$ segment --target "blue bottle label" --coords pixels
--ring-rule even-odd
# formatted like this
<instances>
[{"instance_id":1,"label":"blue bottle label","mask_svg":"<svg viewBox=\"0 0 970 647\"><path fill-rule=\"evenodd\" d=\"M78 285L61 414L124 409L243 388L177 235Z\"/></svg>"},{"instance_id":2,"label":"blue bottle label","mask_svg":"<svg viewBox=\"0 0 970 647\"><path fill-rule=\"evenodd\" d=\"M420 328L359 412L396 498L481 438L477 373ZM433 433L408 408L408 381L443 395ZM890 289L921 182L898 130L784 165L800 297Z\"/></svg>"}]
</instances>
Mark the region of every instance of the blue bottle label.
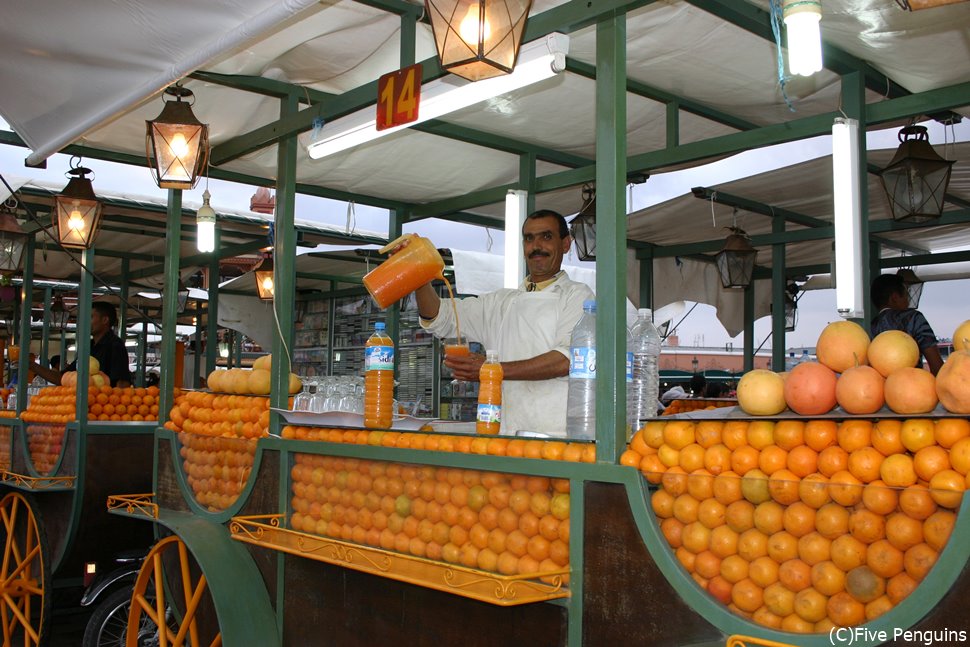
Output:
<instances>
[{"instance_id":1,"label":"blue bottle label","mask_svg":"<svg viewBox=\"0 0 970 647\"><path fill-rule=\"evenodd\" d=\"M501 419L501 405L495 404L483 404L481 403L477 405L477 421L484 423L500 423Z\"/></svg>"},{"instance_id":2,"label":"blue bottle label","mask_svg":"<svg viewBox=\"0 0 970 647\"><path fill-rule=\"evenodd\" d=\"M627 383L632 383L633 379L633 357L634 357L632 352L626 352L626 370L625 374Z\"/></svg>"},{"instance_id":3,"label":"blue bottle label","mask_svg":"<svg viewBox=\"0 0 970 647\"><path fill-rule=\"evenodd\" d=\"M573 347L571 350L571 359L569 377L583 379L596 379L596 349L587 347Z\"/></svg>"},{"instance_id":4,"label":"blue bottle label","mask_svg":"<svg viewBox=\"0 0 970 647\"><path fill-rule=\"evenodd\" d=\"M376 370L394 370L394 346L369 346L365 348L365 371Z\"/></svg>"}]
</instances>

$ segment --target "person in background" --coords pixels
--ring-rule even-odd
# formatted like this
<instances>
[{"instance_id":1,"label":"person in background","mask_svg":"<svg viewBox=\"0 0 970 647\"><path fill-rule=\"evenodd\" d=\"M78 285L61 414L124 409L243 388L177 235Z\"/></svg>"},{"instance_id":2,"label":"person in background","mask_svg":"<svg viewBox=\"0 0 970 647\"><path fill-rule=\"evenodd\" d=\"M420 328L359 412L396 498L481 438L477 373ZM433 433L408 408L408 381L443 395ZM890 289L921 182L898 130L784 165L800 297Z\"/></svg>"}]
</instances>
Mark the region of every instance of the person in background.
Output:
<instances>
[{"instance_id":1,"label":"person in background","mask_svg":"<svg viewBox=\"0 0 970 647\"><path fill-rule=\"evenodd\" d=\"M101 371L108 375L111 386L126 387L131 385L131 377L128 360L128 354L123 342L113 330L118 322L116 309L112 304L102 301L92 302L91 323L91 340L90 355L98 360ZM62 371L40 366L34 361L29 368L53 384L61 384ZM76 371L76 361L68 365L66 371Z\"/></svg>"},{"instance_id":2,"label":"person in background","mask_svg":"<svg viewBox=\"0 0 970 647\"><path fill-rule=\"evenodd\" d=\"M726 398L729 391L728 385L726 383L718 381L711 381L706 384L702 393L702 398Z\"/></svg>"},{"instance_id":3,"label":"person in background","mask_svg":"<svg viewBox=\"0 0 970 647\"><path fill-rule=\"evenodd\" d=\"M53 355L49 360L49 364L51 369L56 371L60 371L60 364L61 360L60 355Z\"/></svg>"},{"instance_id":4,"label":"person in background","mask_svg":"<svg viewBox=\"0 0 970 647\"><path fill-rule=\"evenodd\" d=\"M882 274L872 281L870 296L873 304L878 312L871 322L870 333L873 338L882 332L889 330L899 330L908 334L916 341L921 354L917 367L923 367L923 357L933 375L938 373L943 364L942 358L936 345L937 341L935 333L923 314L919 311L909 307L909 294L901 278L895 274Z\"/></svg>"},{"instance_id":5,"label":"person in background","mask_svg":"<svg viewBox=\"0 0 970 647\"><path fill-rule=\"evenodd\" d=\"M500 290L479 296L455 300L462 334L498 352L504 374L502 389L503 404L501 434L512 435L519 431L537 432L553 436L564 436L565 431L571 332L583 313L583 301L593 298L592 291L584 284L571 280L561 268L562 260L573 242L562 214L548 210L539 210L529 215L522 226L523 250L529 274L519 288ZM442 302L430 283L415 291L422 327L437 337L455 337L457 332L454 312L449 301ZM446 358L445 363L459 380L477 382L484 355L472 354L465 357Z\"/></svg>"},{"instance_id":6,"label":"person in background","mask_svg":"<svg viewBox=\"0 0 970 647\"><path fill-rule=\"evenodd\" d=\"M695 373L692 377L689 383L689 388L691 397L702 397L707 383L706 379L702 373Z\"/></svg>"}]
</instances>

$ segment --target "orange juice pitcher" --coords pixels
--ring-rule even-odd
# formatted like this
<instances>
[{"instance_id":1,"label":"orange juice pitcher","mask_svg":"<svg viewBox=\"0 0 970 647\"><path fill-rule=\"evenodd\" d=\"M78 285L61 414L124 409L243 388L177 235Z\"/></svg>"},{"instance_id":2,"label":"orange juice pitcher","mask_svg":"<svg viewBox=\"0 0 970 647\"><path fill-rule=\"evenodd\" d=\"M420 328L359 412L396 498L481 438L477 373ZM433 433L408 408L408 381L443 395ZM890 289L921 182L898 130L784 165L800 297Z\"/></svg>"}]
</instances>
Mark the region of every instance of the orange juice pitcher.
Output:
<instances>
[{"instance_id":1,"label":"orange juice pitcher","mask_svg":"<svg viewBox=\"0 0 970 647\"><path fill-rule=\"evenodd\" d=\"M406 242L383 263L363 277L363 284L381 309L385 309L403 297L435 278L443 276L444 262L431 241L415 234L405 234L380 250L381 254Z\"/></svg>"}]
</instances>

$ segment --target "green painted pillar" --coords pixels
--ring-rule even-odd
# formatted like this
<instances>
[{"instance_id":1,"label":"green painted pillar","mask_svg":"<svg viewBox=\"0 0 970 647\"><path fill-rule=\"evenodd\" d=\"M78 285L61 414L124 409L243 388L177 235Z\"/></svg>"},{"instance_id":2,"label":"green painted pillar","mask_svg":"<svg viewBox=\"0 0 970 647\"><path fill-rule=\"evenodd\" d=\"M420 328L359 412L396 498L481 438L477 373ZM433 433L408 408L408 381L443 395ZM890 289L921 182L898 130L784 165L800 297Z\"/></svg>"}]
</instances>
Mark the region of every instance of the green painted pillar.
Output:
<instances>
[{"instance_id":1,"label":"green painted pillar","mask_svg":"<svg viewBox=\"0 0 970 647\"><path fill-rule=\"evenodd\" d=\"M521 189L528 192L526 203L526 215L535 211L536 207L536 180L537 176L536 165L537 159L535 153L525 153L519 155L519 185ZM521 236L521 231L516 233Z\"/></svg>"},{"instance_id":2,"label":"green painted pillar","mask_svg":"<svg viewBox=\"0 0 970 647\"><path fill-rule=\"evenodd\" d=\"M290 361L289 351L293 347L296 275L295 269L296 233L294 224L297 153L297 140L295 135L282 140L278 145L274 252L274 294L273 305L278 326L274 327L272 345L272 380L270 402L272 407L288 409ZM297 96L291 95L281 99L280 117L285 118L300 111ZM271 417L271 432L278 434L281 428L282 419L275 411Z\"/></svg>"},{"instance_id":3,"label":"green painted pillar","mask_svg":"<svg viewBox=\"0 0 970 647\"><path fill-rule=\"evenodd\" d=\"M387 332L394 344L396 350L395 379L399 375L400 357L400 312L401 302L390 305L383 313ZM408 213L399 209L389 210L387 237L389 241L395 240L403 234L403 224L406 220Z\"/></svg>"},{"instance_id":4,"label":"green painted pillar","mask_svg":"<svg viewBox=\"0 0 970 647\"><path fill-rule=\"evenodd\" d=\"M626 437L626 392L625 369L626 337L625 294L626 280L626 210L625 189L626 167L626 30L625 14L603 17L596 25L596 181L597 203L597 259L596 263L597 323L596 437L598 462L614 464L625 449Z\"/></svg>"},{"instance_id":5,"label":"green painted pillar","mask_svg":"<svg viewBox=\"0 0 970 647\"><path fill-rule=\"evenodd\" d=\"M31 315L33 292L33 275L35 251L35 239L32 235L27 241L23 254L23 280L21 292L21 302L18 339L21 351L19 356L18 367L17 398L18 412L23 411L27 405L26 397L29 384L28 375L29 358L32 334L31 329Z\"/></svg>"},{"instance_id":6,"label":"green painted pillar","mask_svg":"<svg viewBox=\"0 0 970 647\"><path fill-rule=\"evenodd\" d=\"M413 13L405 13L400 16L401 25L400 38L400 67L403 68L415 64L416 39L416 29L417 15Z\"/></svg>"},{"instance_id":7,"label":"green painted pillar","mask_svg":"<svg viewBox=\"0 0 970 647\"><path fill-rule=\"evenodd\" d=\"M238 368L242 366L243 342L243 334L238 331L233 331L233 342L232 346L233 366Z\"/></svg>"},{"instance_id":8,"label":"green painted pillar","mask_svg":"<svg viewBox=\"0 0 970 647\"><path fill-rule=\"evenodd\" d=\"M193 356L193 374L191 384L192 388L199 388L201 383L200 379L200 375L202 368L202 343L203 333L202 312L198 300L195 300L194 314L196 325L194 340L195 346Z\"/></svg>"},{"instance_id":9,"label":"green painted pillar","mask_svg":"<svg viewBox=\"0 0 970 647\"><path fill-rule=\"evenodd\" d=\"M666 104L666 148L671 149L680 145L679 133L680 126L679 117L679 102L673 101Z\"/></svg>"},{"instance_id":10,"label":"green painted pillar","mask_svg":"<svg viewBox=\"0 0 970 647\"><path fill-rule=\"evenodd\" d=\"M118 313L118 335L124 343L127 337L128 319L127 305L129 300L129 279L130 263L128 258L122 258L121 263L120 294L120 303Z\"/></svg>"},{"instance_id":11,"label":"green painted pillar","mask_svg":"<svg viewBox=\"0 0 970 647\"><path fill-rule=\"evenodd\" d=\"M137 357L135 383L139 387L145 387L145 380L147 357L147 320L144 320L140 331L137 337L137 348L136 353Z\"/></svg>"},{"instance_id":12,"label":"green painted pillar","mask_svg":"<svg viewBox=\"0 0 970 647\"><path fill-rule=\"evenodd\" d=\"M861 268L869 268L869 233L868 176L866 142L866 125L865 82L862 72L854 72L842 76L842 109L846 116L859 122L858 132L860 192L861 227L859 249L857 250L861 257ZM869 294L871 277L863 277L863 298L865 317L860 323L867 331L873 315Z\"/></svg>"},{"instance_id":13,"label":"green painted pillar","mask_svg":"<svg viewBox=\"0 0 970 647\"><path fill-rule=\"evenodd\" d=\"M785 245L781 243L772 245L771 299L772 343L772 370L784 370L786 353L786 340L784 302L785 304L786 264ZM775 214L772 218L772 234L781 235L785 232L785 218Z\"/></svg>"},{"instance_id":14,"label":"green painted pillar","mask_svg":"<svg viewBox=\"0 0 970 647\"><path fill-rule=\"evenodd\" d=\"M639 307L653 309L653 248L651 247L644 250L644 253L638 256L638 266L640 279L639 294Z\"/></svg>"},{"instance_id":15,"label":"green painted pillar","mask_svg":"<svg viewBox=\"0 0 970 647\"><path fill-rule=\"evenodd\" d=\"M50 330L51 321L50 312L50 306L52 303L53 296L51 287L46 287L44 293L44 306L42 324L42 328L41 345L39 357L41 362L49 362L50 355L49 354Z\"/></svg>"},{"instance_id":16,"label":"green painted pillar","mask_svg":"<svg viewBox=\"0 0 970 647\"><path fill-rule=\"evenodd\" d=\"M160 346L160 387L159 424L165 424L174 401L173 392L175 381L174 373L175 365L174 358L176 350L177 294L178 289L181 228L182 190L169 190L166 226L166 249L164 265L164 283L162 291L162 338Z\"/></svg>"},{"instance_id":17,"label":"green painted pillar","mask_svg":"<svg viewBox=\"0 0 970 647\"><path fill-rule=\"evenodd\" d=\"M88 269L82 269L78 291L78 310L75 340L77 371L76 404L76 416L79 421L86 421L88 408L87 398L88 394L90 349L91 343L91 309L93 286L93 276ZM84 268L95 269L95 263L96 253L94 247L83 251L82 260Z\"/></svg>"},{"instance_id":18,"label":"green painted pillar","mask_svg":"<svg viewBox=\"0 0 970 647\"><path fill-rule=\"evenodd\" d=\"M206 375L215 370L219 356L218 351L218 313L220 269L220 252L221 244L220 233L217 226L215 233L215 250L210 259L208 267L207 329L206 336Z\"/></svg>"},{"instance_id":19,"label":"green painted pillar","mask_svg":"<svg viewBox=\"0 0 970 647\"><path fill-rule=\"evenodd\" d=\"M746 373L754 368L754 314L755 310L754 305L754 281L744 288L744 301L743 305L744 313L743 345L744 369Z\"/></svg>"}]
</instances>

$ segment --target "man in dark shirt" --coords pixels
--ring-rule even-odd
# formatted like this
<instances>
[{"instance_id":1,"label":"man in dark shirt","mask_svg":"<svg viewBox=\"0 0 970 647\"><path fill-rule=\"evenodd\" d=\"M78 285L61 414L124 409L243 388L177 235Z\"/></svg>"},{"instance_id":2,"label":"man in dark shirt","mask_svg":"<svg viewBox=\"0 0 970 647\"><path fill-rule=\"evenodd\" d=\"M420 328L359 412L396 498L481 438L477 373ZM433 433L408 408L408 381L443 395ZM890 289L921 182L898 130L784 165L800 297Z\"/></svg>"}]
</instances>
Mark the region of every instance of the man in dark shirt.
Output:
<instances>
[{"instance_id":1,"label":"man in dark shirt","mask_svg":"<svg viewBox=\"0 0 970 647\"><path fill-rule=\"evenodd\" d=\"M921 357L918 366L922 367L922 358L925 358L931 372L936 375L942 366L943 362L938 348L935 334L925 317L920 311L909 307L909 294L901 278L895 274L883 274L874 279L871 286L871 299L878 312L871 322L870 331L873 338L880 333L889 330L899 330L908 334L916 341L921 353Z\"/></svg>"},{"instance_id":2,"label":"man in dark shirt","mask_svg":"<svg viewBox=\"0 0 970 647\"><path fill-rule=\"evenodd\" d=\"M128 360L128 355L123 341L112 330L117 324L117 311L111 303L100 301L92 303L91 326L92 343L89 354L100 362L100 370L109 376L111 386L126 387L131 385L131 377ZM61 372L32 363L30 368L52 383L60 384ZM67 366L67 371L76 371L76 361Z\"/></svg>"}]
</instances>

